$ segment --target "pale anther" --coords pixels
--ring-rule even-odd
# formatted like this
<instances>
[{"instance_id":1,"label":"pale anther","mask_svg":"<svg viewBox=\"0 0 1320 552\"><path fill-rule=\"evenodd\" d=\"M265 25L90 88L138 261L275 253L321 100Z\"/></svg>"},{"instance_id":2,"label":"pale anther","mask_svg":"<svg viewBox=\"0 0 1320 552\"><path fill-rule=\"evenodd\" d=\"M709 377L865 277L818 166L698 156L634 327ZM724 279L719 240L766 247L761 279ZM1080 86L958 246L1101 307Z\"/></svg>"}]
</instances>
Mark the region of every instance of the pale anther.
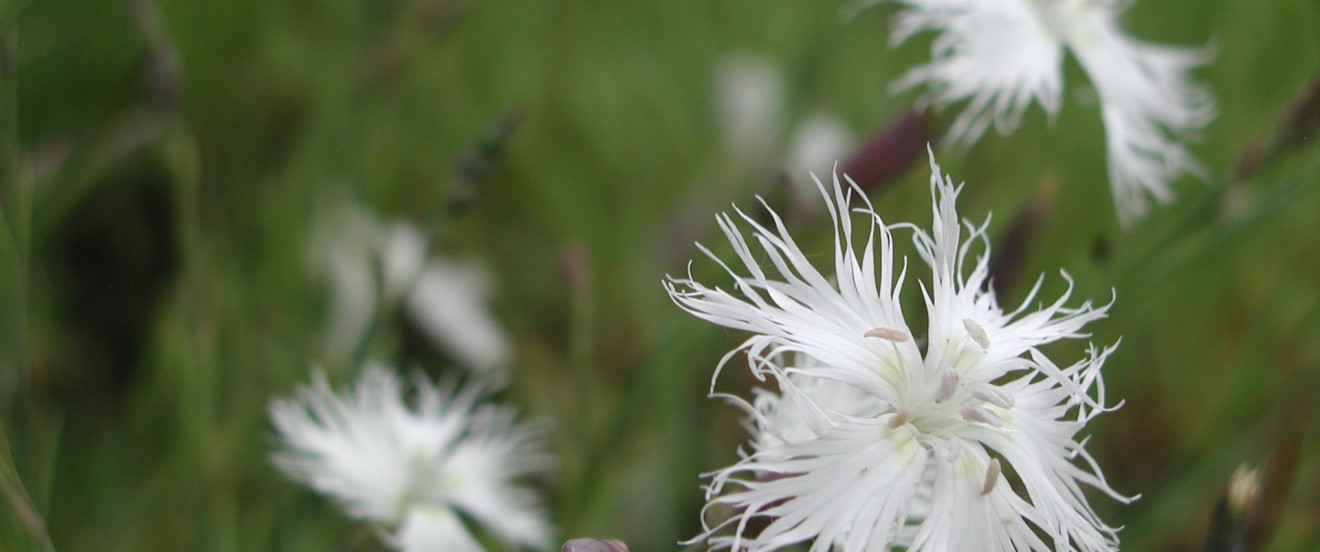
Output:
<instances>
[{"instance_id":1,"label":"pale anther","mask_svg":"<svg viewBox=\"0 0 1320 552\"><path fill-rule=\"evenodd\" d=\"M969 336L983 349L988 349L990 345L988 337L983 328L974 321L968 318L964 318L963 324Z\"/></svg>"},{"instance_id":2,"label":"pale anther","mask_svg":"<svg viewBox=\"0 0 1320 552\"><path fill-rule=\"evenodd\" d=\"M984 408L976 407L969 407L961 410L960 415L969 422L981 422L993 426L997 428L1002 427L1002 421L999 416Z\"/></svg>"},{"instance_id":3,"label":"pale anther","mask_svg":"<svg viewBox=\"0 0 1320 552\"><path fill-rule=\"evenodd\" d=\"M957 460L961 452L961 441L955 436L950 440L949 447L947 454L947 461L951 463Z\"/></svg>"},{"instance_id":4,"label":"pale anther","mask_svg":"<svg viewBox=\"0 0 1320 552\"><path fill-rule=\"evenodd\" d=\"M1002 469L998 458L991 459L981 491L981 495L988 495L994 489L1001 474Z\"/></svg>"},{"instance_id":5,"label":"pale anther","mask_svg":"<svg viewBox=\"0 0 1320 552\"><path fill-rule=\"evenodd\" d=\"M1014 397L997 386L991 385L986 385L973 388L972 395L976 398L1003 408L1010 408L1014 406L1015 402Z\"/></svg>"},{"instance_id":6,"label":"pale anther","mask_svg":"<svg viewBox=\"0 0 1320 552\"><path fill-rule=\"evenodd\" d=\"M934 403L940 403L951 398L956 390L959 382L959 377L955 371L951 370L947 370L941 379L940 386L934 399Z\"/></svg>"},{"instance_id":7,"label":"pale anther","mask_svg":"<svg viewBox=\"0 0 1320 552\"><path fill-rule=\"evenodd\" d=\"M865 337L874 337L894 342L907 342L910 338L906 333L890 328L878 327L867 331L864 334Z\"/></svg>"},{"instance_id":8,"label":"pale anther","mask_svg":"<svg viewBox=\"0 0 1320 552\"><path fill-rule=\"evenodd\" d=\"M889 419L888 425L891 429L895 429L907 423L908 421L908 414L903 411L898 412Z\"/></svg>"}]
</instances>

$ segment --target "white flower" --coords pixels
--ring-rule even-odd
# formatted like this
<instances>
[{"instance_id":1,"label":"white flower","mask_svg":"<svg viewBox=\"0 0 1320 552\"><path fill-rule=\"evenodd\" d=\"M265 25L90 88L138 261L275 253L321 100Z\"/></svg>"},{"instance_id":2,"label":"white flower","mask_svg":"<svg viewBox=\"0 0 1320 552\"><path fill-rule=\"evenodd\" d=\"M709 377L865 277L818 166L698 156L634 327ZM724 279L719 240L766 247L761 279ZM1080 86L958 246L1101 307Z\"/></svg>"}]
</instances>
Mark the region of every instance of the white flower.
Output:
<instances>
[{"instance_id":1,"label":"white flower","mask_svg":"<svg viewBox=\"0 0 1320 552\"><path fill-rule=\"evenodd\" d=\"M442 349L451 353L469 366L488 371L499 366L505 361L510 348L504 331L492 315L487 302L490 295L490 275L475 265L435 258L428 263L419 276L406 301L406 309L422 330Z\"/></svg>"},{"instance_id":2,"label":"white flower","mask_svg":"<svg viewBox=\"0 0 1320 552\"><path fill-rule=\"evenodd\" d=\"M451 354L460 364L477 371L495 371L503 365L509 354L508 338L489 308L490 278L474 264L428 255L428 239L415 227L403 221L381 222L361 208L348 208L338 212L332 228L324 229L313 243L314 259L332 282L332 297L326 346L334 356L344 357L353 354L380 309L393 309L401 305L436 348Z\"/></svg>"},{"instance_id":3,"label":"white flower","mask_svg":"<svg viewBox=\"0 0 1320 552\"><path fill-rule=\"evenodd\" d=\"M716 71L715 94L716 104L714 108L726 143L731 150L744 157L755 159L773 150L777 144L782 131L785 100L784 79L777 67L768 60L756 56L741 54L726 57L718 63Z\"/></svg>"},{"instance_id":4,"label":"white flower","mask_svg":"<svg viewBox=\"0 0 1320 552\"><path fill-rule=\"evenodd\" d=\"M434 386L420 374L407 388L385 366L369 365L352 391L337 396L319 372L310 387L301 388L295 398L273 400L269 411L283 447L272 458L282 472L339 502L351 517L378 523L391 530L385 539L397 549L409 552L443 550L476 551L480 548L460 519L459 512L478 523L495 536L515 545L547 546L550 542L550 529L536 493L514 480L548 469L553 460L541 450L536 431L515 423L512 409L477 404L486 390L480 387Z\"/></svg>"},{"instance_id":5,"label":"white flower","mask_svg":"<svg viewBox=\"0 0 1320 552\"><path fill-rule=\"evenodd\" d=\"M839 159L847 157L854 147L854 137L845 122L827 112L817 111L808 116L802 123L792 138L788 147L785 168L794 184L794 197L803 197L803 201L814 201L815 191L813 184L802 178L796 178L800 175L829 172Z\"/></svg>"},{"instance_id":6,"label":"white flower","mask_svg":"<svg viewBox=\"0 0 1320 552\"><path fill-rule=\"evenodd\" d=\"M854 138L846 123L823 106L813 106L804 117L796 117L790 112L786 101L787 81L779 68L770 59L748 54L734 54L724 58L717 64L715 84L715 113L727 147L740 160L758 162L769 156L780 157L790 175L805 174L811 171L828 171L838 159L847 155L853 147ZM815 195L813 190L805 195Z\"/></svg>"},{"instance_id":7,"label":"white flower","mask_svg":"<svg viewBox=\"0 0 1320 552\"><path fill-rule=\"evenodd\" d=\"M1146 193L1165 203L1174 197L1168 182L1184 172L1203 174L1200 164L1172 137L1209 123L1215 112L1207 91L1188 82L1187 72L1208 60L1203 51L1150 44L1125 35L1117 21L1122 10L1132 2L1121 0L862 0L866 4L893 2L901 4L891 41L895 46L923 29L937 32L930 63L913 69L894 83L897 90L920 87L931 91L924 99L940 108L963 100L970 100L949 131L950 141L965 147L975 142L992 123L1001 134L1016 128L1024 111L1033 101L1041 105L1053 119L1060 107L1064 50L1072 51L1097 91L1106 133L1110 182L1120 220L1126 223L1147 213Z\"/></svg>"},{"instance_id":8,"label":"white flower","mask_svg":"<svg viewBox=\"0 0 1320 552\"><path fill-rule=\"evenodd\" d=\"M1082 337L1085 324L1105 316L1109 306L1065 306L1071 290L1041 309L1029 310L1037 290L1013 313L1002 310L987 282L989 258L985 227L959 221L954 206L960 188L942 176L931 155L934 225L928 233L909 224L887 225L870 208L852 205L863 193L850 183L820 188L836 230L831 279L813 266L772 210L772 228L739 211L737 217L752 229L748 239L732 215L717 219L738 257L737 270L702 248L734 277L736 293L671 276L665 284L675 303L701 319L754 334L721 361L711 385L727 361L741 350L758 380L772 379L778 389L757 389L751 402L720 393L752 415L753 450L735 465L714 472L705 513L732 510L731 519L704 523L703 538L714 547L763 551L812 540L812 552L887 550L896 545L912 551L1115 550L1117 530L1102 523L1088 504L1081 488L1090 486L1126 503L1106 482L1077 434L1088 420L1107 409L1099 370L1112 348L1090 349L1086 359L1061 367L1038 349L1047 343ZM929 324L923 340L908 324L899 303L907 268L895 266L892 231L911 228L919 256L933 273L921 285ZM758 533L748 529L757 517L767 521ZM865 227L854 227L854 212L867 217Z\"/></svg>"}]
</instances>

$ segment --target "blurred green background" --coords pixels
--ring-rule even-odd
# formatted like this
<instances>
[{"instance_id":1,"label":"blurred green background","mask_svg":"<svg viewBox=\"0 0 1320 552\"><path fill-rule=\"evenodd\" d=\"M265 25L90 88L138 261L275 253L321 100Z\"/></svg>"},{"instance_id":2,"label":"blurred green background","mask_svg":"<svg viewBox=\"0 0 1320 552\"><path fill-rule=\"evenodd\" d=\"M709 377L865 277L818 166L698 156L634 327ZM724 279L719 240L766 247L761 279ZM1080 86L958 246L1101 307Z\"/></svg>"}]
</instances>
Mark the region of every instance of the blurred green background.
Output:
<instances>
[{"instance_id":1,"label":"blurred green background","mask_svg":"<svg viewBox=\"0 0 1320 552\"><path fill-rule=\"evenodd\" d=\"M734 408L705 397L712 368L744 336L702 322L676 309L659 285L664 274L692 270L707 283L729 282L691 241L728 252L713 217L732 203L754 211L757 192L784 209L794 195L784 176L796 132L813 114L832 113L859 145L909 110L915 95L890 96L887 84L928 55L929 36L889 50L889 8L873 8L845 21L843 0L724 0L636 2L613 0L93 0L0 2L1 82L0 419L9 447L3 546L42 548L31 529L39 515L55 548L64 551L371 550L378 546L329 502L283 479L267 462L274 442L266 402L295 388L318 362L341 385L354 377L354 362L325 352L330 288L309 262L318 222L345 202L422 229L434 254L477 261L493 276L492 310L511 338L510 386L498 397L549 423L560 469L543 483L560 536L620 537L636 551L670 550L699 531L700 473L730 464L745 436ZM1063 289L1059 267L1076 277L1075 299L1116 300L1111 318L1093 325L1095 343L1123 342L1105 368L1110 396L1128 402L1090 427L1092 449L1117 490L1144 496L1127 508L1096 495L1093 502L1130 550L1197 550L1227 476L1240 464L1269 465L1263 511L1267 551L1320 550L1320 432L1313 407L1320 384L1320 153L1297 108L1320 68L1320 3L1313 1L1141 0L1123 18L1132 35L1163 43L1211 46L1216 57L1195 76L1214 91L1221 113L1192 143L1213 178L1180 180L1178 200L1127 231L1118 227L1107 185L1103 133L1092 89L1070 59L1063 112L1053 123L1035 106L1012 136L988 135L965 156L935 149L947 173L967 183L959 210L974 221L994 212L990 233L1020 275L1002 289L1005 305L1015 305L1038 273L1046 273L1046 297ZM769 122L739 138L727 128L720 98L732 63L770 76ZM454 360L430 353L387 311L360 355L440 375L456 370ZM920 157L902 176L871 194L886 219L929 224L928 170ZM791 222L807 250L827 251L829 226L804 213ZM1233 172L1252 147L1273 151L1247 176ZM753 382L731 368L720 389L743 393ZM1080 342L1049 350L1060 363L1078 358ZM20 479L31 508L14 501ZM1015 220L1027 237L1009 245Z\"/></svg>"}]
</instances>

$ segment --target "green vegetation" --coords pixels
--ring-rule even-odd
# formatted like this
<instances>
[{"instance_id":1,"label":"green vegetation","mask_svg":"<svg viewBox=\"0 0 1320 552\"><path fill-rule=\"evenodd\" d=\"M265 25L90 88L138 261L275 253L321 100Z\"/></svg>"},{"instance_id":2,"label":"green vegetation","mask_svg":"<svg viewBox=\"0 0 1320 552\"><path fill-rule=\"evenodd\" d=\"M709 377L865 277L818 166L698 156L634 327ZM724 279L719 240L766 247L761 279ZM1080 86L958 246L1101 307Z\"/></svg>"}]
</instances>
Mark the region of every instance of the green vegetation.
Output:
<instances>
[{"instance_id":1,"label":"green vegetation","mask_svg":"<svg viewBox=\"0 0 1320 552\"><path fill-rule=\"evenodd\" d=\"M325 352L330 286L311 266L309 249L319 220L347 200L423 229L437 254L480 261L494 278L493 310L512 338L511 381L499 397L552 424L559 471L544 484L561 537L621 538L638 552L670 550L699 531L700 474L732 462L745 436L734 408L705 396L716 361L744 338L681 313L659 285L664 274L691 270L708 282L728 281L690 242L724 250L713 217L732 203L754 212L757 192L781 206L789 195L779 174L790 133L772 136L766 150L736 153L722 137L716 101L716 70L731 53L763 57L784 75L783 131L819 109L833 112L864 140L909 110L915 94L890 96L887 84L927 54L928 38L889 50L888 8L841 20L842 0L565 1L561 0L236 0L0 1L0 500L0 550L125 551L371 550L379 546L329 502L283 479L267 461L273 442L266 402L295 388L317 363L339 384L356 374L353 362ZM1320 425L1314 422L1320 383L1320 153L1316 117L1289 107L1315 85L1320 60L1320 4L1308 1L1140 0L1123 19L1134 35L1156 42L1213 46L1215 58L1195 76L1213 90L1221 113L1193 146L1212 178L1177 182L1178 199L1129 230L1119 228L1107 184L1103 130L1090 86L1070 60L1063 112L1054 122L1033 106L1017 133L987 136L966 155L935 149L946 171L967 183L959 210L974 221L993 211L992 237L1000 241L1037 195L1047 198L1033 231L1015 255L1021 275L1002 292L1011 306L1043 271L1046 292L1062 290L1061 267L1076 280L1075 300L1117 298L1110 319L1091 325L1096 343L1123 342L1105 369L1109 396L1127 403L1089 428L1092 449L1117 490L1144 495L1128 508L1096 496L1092 502L1132 551L1198 550L1223 487L1239 464L1266 465L1262 512L1270 551L1311 551L1320 545ZM358 355L436 374L456 372L455 362L426 351L393 312L383 312ZM870 197L893 220L929 221L928 170L922 160ZM828 227L802 215L794 232L826 252ZM1253 146L1275 151L1244 176L1234 172ZM728 370L719 388L742 391L753 383L742 371Z\"/></svg>"}]
</instances>

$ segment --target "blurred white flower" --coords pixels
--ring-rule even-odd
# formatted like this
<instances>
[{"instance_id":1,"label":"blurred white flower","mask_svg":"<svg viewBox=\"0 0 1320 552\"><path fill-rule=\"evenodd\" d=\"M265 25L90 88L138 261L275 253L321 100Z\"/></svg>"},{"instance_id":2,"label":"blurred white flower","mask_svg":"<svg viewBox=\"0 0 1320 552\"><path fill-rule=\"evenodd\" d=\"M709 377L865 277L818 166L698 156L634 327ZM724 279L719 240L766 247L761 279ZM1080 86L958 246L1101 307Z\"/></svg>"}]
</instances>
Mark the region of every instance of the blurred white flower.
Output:
<instances>
[{"instance_id":1,"label":"blurred white flower","mask_svg":"<svg viewBox=\"0 0 1320 552\"><path fill-rule=\"evenodd\" d=\"M808 201L816 195L814 185L808 179L796 178L800 175L828 173L832 171L836 163L848 157L854 147L854 137L846 124L837 117L821 112L815 112L808 116L802 123L790 142L787 155L786 168L795 185L794 195Z\"/></svg>"},{"instance_id":2,"label":"blurred white flower","mask_svg":"<svg viewBox=\"0 0 1320 552\"><path fill-rule=\"evenodd\" d=\"M801 121L791 121L786 100L786 78L771 60L748 54L734 54L721 60L716 67L716 115L727 147L739 158L756 162L781 154L789 174L805 174L812 171L827 172L838 161L848 155L853 146L853 136L844 122L824 109L814 108ZM792 126L792 133L784 132Z\"/></svg>"},{"instance_id":3,"label":"blurred white flower","mask_svg":"<svg viewBox=\"0 0 1320 552\"><path fill-rule=\"evenodd\" d=\"M895 83L896 90L919 88L931 90L923 99L938 107L970 99L949 130L949 139L963 148L977 141L992 123L1001 134L1014 130L1031 102L1039 103L1053 119L1060 107L1064 49L1072 51L1098 92L1106 135L1110 183L1120 220L1126 223L1147 213L1147 193L1164 203L1174 198L1169 183L1185 171L1203 176L1203 168L1175 138L1214 119L1215 109L1207 91L1189 82L1187 72L1209 59L1203 50L1161 46L1131 38L1119 27L1118 16L1132 2L1123 0L863 0L863 4L890 2L901 4L891 41L894 46L924 29L937 32L930 63L910 70Z\"/></svg>"},{"instance_id":4,"label":"blurred white flower","mask_svg":"<svg viewBox=\"0 0 1320 552\"><path fill-rule=\"evenodd\" d=\"M545 547L550 543L551 530L536 492L515 480L549 469L553 459L541 449L538 432L515 423L513 410L479 403L486 390L478 386L436 386L419 374L408 387L382 365L368 365L353 390L338 396L318 371L311 386L301 388L295 397L274 400L269 413L283 447L273 455L274 464L286 474L337 501L352 518L378 523L386 528L386 541L398 550L424 552L437 550L476 551L481 549L460 519L459 512L509 544Z\"/></svg>"},{"instance_id":5,"label":"blurred white flower","mask_svg":"<svg viewBox=\"0 0 1320 552\"><path fill-rule=\"evenodd\" d=\"M351 355L370 325L375 312L379 291L374 263L376 247L376 222L363 209L333 209L334 214L326 217L315 229L309 248L309 263L312 269L329 280L331 292L326 334L326 347L333 356L344 357Z\"/></svg>"},{"instance_id":6,"label":"blurred white flower","mask_svg":"<svg viewBox=\"0 0 1320 552\"><path fill-rule=\"evenodd\" d=\"M496 370L506 361L509 353L508 339L487 305L491 291L488 275L474 265L428 255L428 240L417 228L403 221L379 221L360 207L338 210L333 224L327 222L313 243L313 262L331 279L332 297L326 346L334 356L344 357L352 354L369 328L379 309L393 309L400 304L437 349L447 352L466 367L480 371Z\"/></svg>"},{"instance_id":7,"label":"blurred white flower","mask_svg":"<svg viewBox=\"0 0 1320 552\"><path fill-rule=\"evenodd\" d=\"M503 363L509 348L504 332L491 315L486 301L490 293L489 274L473 265L458 263L437 258L425 266L408 297L406 308L419 327L443 349L450 352L470 366L485 369L497 367Z\"/></svg>"},{"instance_id":8,"label":"blurred white flower","mask_svg":"<svg viewBox=\"0 0 1320 552\"><path fill-rule=\"evenodd\" d=\"M716 66L716 112L727 147L742 156L753 159L769 154L777 146L783 126L783 111L785 107L783 77L774 65L766 59L743 54L726 57Z\"/></svg>"},{"instance_id":9,"label":"blurred white flower","mask_svg":"<svg viewBox=\"0 0 1320 552\"><path fill-rule=\"evenodd\" d=\"M401 221L394 221L388 224L377 225L374 229L375 249L378 259L384 298L388 301L394 301L402 296L406 296L421 274L427 260L427 239L416 227Z\"/></svg>"},{"instance_id":10,"label":"blurred white flower","mask_svg":"<svg viewBox=\"0 0 1320 552\"><path fill-rule=\"evenodd\" d=\"M1062 368L1038 349L1048 343L1082 337L1085 324L1105 316L1109 306L1065 306L1072 289L1043 308L1029 310L1040 284L1016 311L1005 313L987 283L989 256L985 227L959 221L954 205L960 189L942 174L931 156L934 223L929 233L910 224L887 225L876 215L860 190L837 180L829 191L817 181L836 229L832 280L812 265L774 212L770 228L741 212L717 218L742 266L737 270L701 248L734 277L736 294L688 278L669 278L665 284L673 300L688 312L718 325L754 333L739 348L724 357L711 383L737 351L745 353L751 372L762 381L772 378L778 389L756 389L752 401L720 393L750 414L754 448L742 461L714 473L705 513L732 511L728 520L703 520L703 538L716 548L773 550L810 540L812 552L887 550L897 545L911 551L1116 550L1116 529L1103 524L1088 504L1081 488L1089 485L1122 502L1132 500L1112 490L1077 435L1089 419L1107 410L1100 368L1113 348L1090 348L1086 358ZM929 325L923 340L908 326L899 303L907 265L895 265L892 230L911 229L919 256L933 273L921 283ZM866 225L854 233L854 213L866 216ZM735 219L751 227L752 238L744 236ZM757 518L766 520L759 532L748 530Z\"/></svg>"}]
</instances>

